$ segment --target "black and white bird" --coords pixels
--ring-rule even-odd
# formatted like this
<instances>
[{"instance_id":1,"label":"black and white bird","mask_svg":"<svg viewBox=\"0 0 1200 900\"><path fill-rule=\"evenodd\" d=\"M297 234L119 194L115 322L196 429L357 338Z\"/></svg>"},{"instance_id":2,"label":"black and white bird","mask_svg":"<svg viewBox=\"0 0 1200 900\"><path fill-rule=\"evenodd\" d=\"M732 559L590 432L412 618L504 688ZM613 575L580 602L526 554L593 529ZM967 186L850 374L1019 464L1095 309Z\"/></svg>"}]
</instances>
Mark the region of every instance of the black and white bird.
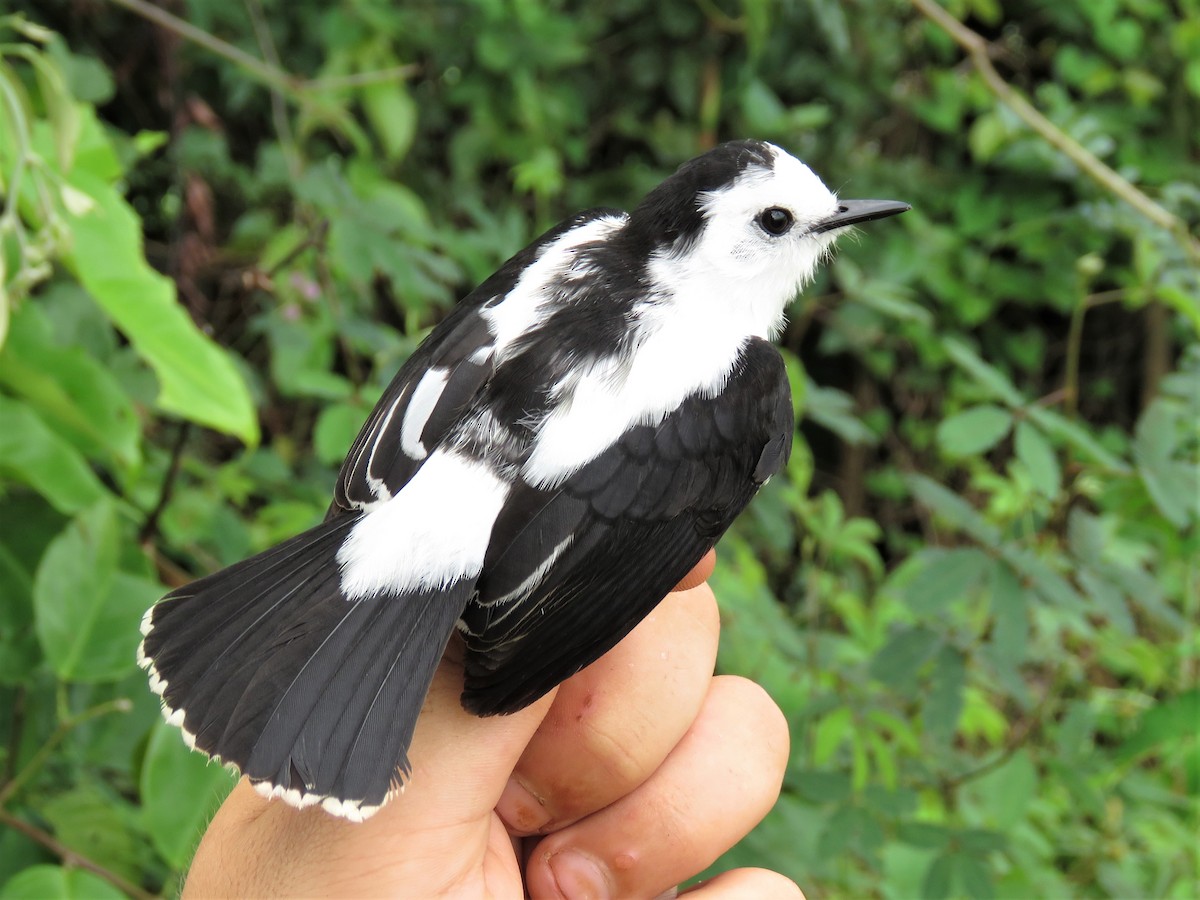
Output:
<instances>
[{"instance_id":1,"label":"black and white bird","mask_svg":"<svg viewBox=\"0 0 1200 900\"><path fill-rule=\"evenodd\" d=\"M768 340L780 329L786 307L848 226L906 211L901 202L839 200L807 166L772 144L738 140L692 159L647 195L631 214L602 208L572 216L516 255L460 303L397 373L349 451L325 522L274 548L171 593L146 613L139 657L166 716L190 746L241 770L263 795L362 821L401 788L410 771L407 749L435 668L456 629L465 645L463 707L481 716L519 711L609 650L701 559L789 454L794 428L785 364Z\"/></svg>"}]
</instances>

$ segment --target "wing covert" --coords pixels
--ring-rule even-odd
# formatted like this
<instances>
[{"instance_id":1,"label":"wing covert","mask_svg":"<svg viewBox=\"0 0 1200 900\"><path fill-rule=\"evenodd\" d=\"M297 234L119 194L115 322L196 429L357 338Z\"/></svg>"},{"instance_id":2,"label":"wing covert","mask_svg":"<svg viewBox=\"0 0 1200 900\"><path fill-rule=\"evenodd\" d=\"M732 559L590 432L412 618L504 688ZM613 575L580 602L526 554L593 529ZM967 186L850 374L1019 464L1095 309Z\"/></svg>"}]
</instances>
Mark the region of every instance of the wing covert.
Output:
<instances>
[{"instance_id":1,"label":"wing covert","mask_svg":"<svg viewBox=\"0 0 1200 900\"><path fill-rule=\"evenodd\" d=\"M658 424L638 426L552 491L522 485L515 491L497 521L475 598L463 616L467 649L464 705L480 714L506 713L523 707L606 652L630 631L716 542L764 482L786 460L794 430L789 387L781 356L766 341L751 339L722 392L716 398L691 397Z\"/></svg>"}]
</instances>

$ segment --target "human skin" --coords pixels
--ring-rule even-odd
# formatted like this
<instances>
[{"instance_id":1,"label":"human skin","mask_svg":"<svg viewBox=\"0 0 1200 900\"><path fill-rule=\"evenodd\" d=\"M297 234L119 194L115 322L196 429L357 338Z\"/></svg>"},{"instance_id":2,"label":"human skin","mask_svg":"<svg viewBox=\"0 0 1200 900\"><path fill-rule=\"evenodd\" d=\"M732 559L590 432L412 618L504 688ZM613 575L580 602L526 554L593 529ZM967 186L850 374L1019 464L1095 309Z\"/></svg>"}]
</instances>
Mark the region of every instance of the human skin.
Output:
<instances>
[{"instance_id":1,"label":"human skin","mask_svg":"<svg viewBox=\"0 0 1200 900\"><path fill-rule=\"evenodd\" d=\"M711 553L681 585L700 584L671 594L613 650L536 703L517 714L480 719L461 708L462 674L453 643L435 678L408 752L414 768L403 792L365 823L351 823L314 808L302 811L260 797L243 778L221 807L199 846L184 889L184 898L255 896L466 898L653 898L697 874L741 838L765 815L778 797L789 748L787 725L777 706L757 684L734 676L713 676L719 621L714 595L702 580L712 569ZM759 868L727 872L687 892L695 900L803 898L798 888L782 875Z\"/></svg>"}]
</instances>

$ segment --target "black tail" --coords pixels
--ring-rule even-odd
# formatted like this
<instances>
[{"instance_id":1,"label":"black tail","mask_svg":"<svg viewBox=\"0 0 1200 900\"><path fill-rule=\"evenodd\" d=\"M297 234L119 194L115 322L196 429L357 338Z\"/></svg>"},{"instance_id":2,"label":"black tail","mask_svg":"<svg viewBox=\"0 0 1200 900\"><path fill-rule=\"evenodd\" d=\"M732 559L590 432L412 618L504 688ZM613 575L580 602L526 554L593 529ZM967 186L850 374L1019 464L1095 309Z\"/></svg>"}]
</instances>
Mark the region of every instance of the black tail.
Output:
<instances>
[{"instance_id":1,"label":"black tail","mask_svg":"<svg viewBox=\"0 0 1200 900\"><path fill-rule=\"evenodd\" d=\"M161 695L168 721L183 728L186 740L204 753L236 766L266 795L281 796L297 807L322 803L329 811L358 820L372 813L410 770L406 752L434 671L473 586L466 582L444 590L349 601L341 591L337 552L358 516L346 516L326 522L285 543L171 593L146 613L139 663L151 673L151 688Z\"/></svg>"}]
</instances>

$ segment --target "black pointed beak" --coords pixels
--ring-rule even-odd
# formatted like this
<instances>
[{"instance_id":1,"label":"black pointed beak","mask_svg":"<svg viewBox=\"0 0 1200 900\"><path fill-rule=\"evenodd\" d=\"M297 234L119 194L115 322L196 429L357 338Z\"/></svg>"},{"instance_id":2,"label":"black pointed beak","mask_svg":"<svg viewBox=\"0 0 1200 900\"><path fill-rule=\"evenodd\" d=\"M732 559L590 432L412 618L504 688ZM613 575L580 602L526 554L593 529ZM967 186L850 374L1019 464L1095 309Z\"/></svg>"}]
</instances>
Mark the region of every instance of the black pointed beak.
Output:
<instances>
[{"instance_id":1,"label":"black pointed beak","mask_svg":"<svg viewBox=\"0 0 1200 900\"><path fill-rule=\"evenodd\" d=\"M840 200L837 212L816 224L810 229L810 233L820 233L872 220L879 219L902 213L911 209L910 204L898 201L884 200Z\"/></svg>"}]
</instances>

